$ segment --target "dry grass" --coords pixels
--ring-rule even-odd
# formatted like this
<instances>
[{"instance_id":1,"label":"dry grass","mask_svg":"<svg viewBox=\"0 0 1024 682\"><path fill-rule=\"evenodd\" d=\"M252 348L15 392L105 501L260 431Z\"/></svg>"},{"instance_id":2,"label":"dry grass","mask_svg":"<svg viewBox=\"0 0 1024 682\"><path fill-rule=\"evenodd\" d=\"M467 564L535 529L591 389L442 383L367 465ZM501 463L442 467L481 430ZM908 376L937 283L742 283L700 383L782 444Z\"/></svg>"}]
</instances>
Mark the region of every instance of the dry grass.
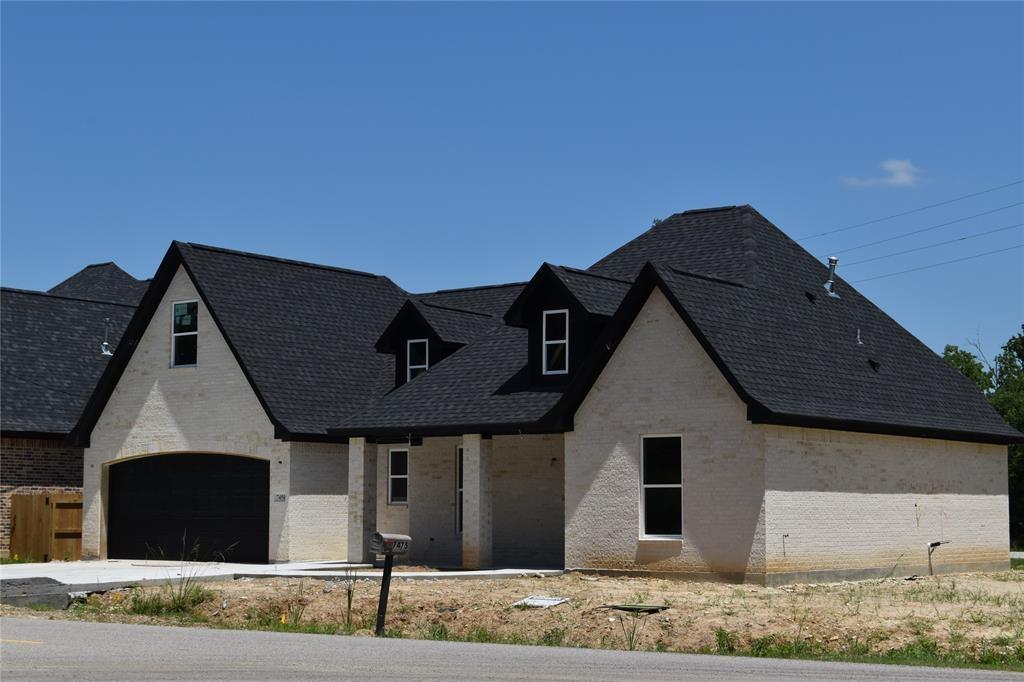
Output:
<instances>
[{"instance_id":1,"label":"dry grass","mask_svg":"<svg viewBox=\"0 0 1024 682\"><path fill-rule=\"evenodd\" d=\"M396 581L392 586L387 628L393 636L587 647L873 660L1024 667L1024 572L1014 572L962 575L908 581L901 579L774 588L642 578L602 577L573 574L558 577L494 580ZM357 580L352 596L351 615L344 581L276 578L203 583L207 598L193 606L188 616L137 615L131 607L139 595L122 592L93 595L86 603L51 617L127 622L168 623L332 633L367 634L372 627L379 584ZM646 619L635 629L616 612L603 608L605 604L638 602L669 605L669 609ZM512 603L529 594L567 597L570 602L547 610L513 608ZM2 614L30 613L3 606Z\"/></svg>"}]
</instances>

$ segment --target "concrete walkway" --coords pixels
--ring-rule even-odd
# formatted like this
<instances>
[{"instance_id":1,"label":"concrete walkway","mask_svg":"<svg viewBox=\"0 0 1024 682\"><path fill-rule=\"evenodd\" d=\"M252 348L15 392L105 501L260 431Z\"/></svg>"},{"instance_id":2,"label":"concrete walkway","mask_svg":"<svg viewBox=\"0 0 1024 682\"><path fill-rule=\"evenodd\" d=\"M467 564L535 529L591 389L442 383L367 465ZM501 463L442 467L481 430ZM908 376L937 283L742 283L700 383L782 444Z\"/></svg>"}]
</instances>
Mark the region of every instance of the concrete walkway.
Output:
<instances>
[{"instance_id":1,"label":"concrete walkway","mask_svg":"<svg viewBox=\"0 0 1024 682\"><path fill-rule=\"evenodd\" d=\"M187 577L205 580L217 579L279 577L301 577L326 579L348 577L359 579L379 579L383 571L368 564L350 564L338 561L315 561L266 564L129 560L101 560L92 561L9 564L0 566L0 581L34 578L49 578L65 585L108 584L118 583L137 584L167 581ZM560 575L562 570L511 569L473 571L395 571L394 578L408 580L506 578L519 576Z\"/></svg>"}]
</instances>

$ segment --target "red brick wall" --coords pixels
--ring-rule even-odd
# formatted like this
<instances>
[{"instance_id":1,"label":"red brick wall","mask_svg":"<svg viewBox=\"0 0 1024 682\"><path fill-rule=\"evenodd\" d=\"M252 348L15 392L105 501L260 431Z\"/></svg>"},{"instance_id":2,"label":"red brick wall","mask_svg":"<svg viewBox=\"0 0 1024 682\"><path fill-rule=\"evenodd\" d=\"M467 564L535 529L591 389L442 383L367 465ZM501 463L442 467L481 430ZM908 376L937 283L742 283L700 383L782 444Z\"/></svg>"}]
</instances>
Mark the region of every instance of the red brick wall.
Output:
<instances>
[{"instance_id":1,"label":"red brick wall","mask_svg":"<svg viewBox=\"0 0 1024 682\"><path fill-rule=\"evenodd\" d=\"M81 492L83 476L83 449L74 447L68 447L58 440L23 439L3 437L0 441L0 552L6 553L9 548L11 520L10 496L14 493L57 492Z\"/></svg>"}]
</instances>

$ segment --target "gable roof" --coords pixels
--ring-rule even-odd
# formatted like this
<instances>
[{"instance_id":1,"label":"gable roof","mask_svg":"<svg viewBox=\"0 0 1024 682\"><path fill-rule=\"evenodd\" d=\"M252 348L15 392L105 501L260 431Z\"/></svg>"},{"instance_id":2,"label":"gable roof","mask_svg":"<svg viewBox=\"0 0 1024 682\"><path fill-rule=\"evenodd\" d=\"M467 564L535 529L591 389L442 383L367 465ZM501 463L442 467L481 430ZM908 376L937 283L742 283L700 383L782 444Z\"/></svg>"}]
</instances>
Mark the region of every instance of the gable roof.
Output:
<instances>
[{"instance_id":1,"label":"gable roof","mask_svg":"<svg viewBox=\"0 0 1024 682\"><path fill-rule=\"evenodd\" d=\"M756 422L999 443L1024 442L1023 436L1003 422L973 385L839 277L836 286L841 298L828 298L822 287L828 269L752 208L743 206L685 212L670 217L584 271L545 264L539 272L555 277L588 310L609 319L584 364L566 387L538 387L526 376L528 331L472 313L509 317L514 301L525 296L530 285L496 285L410 296L385 277L175 241L113 359L83 415L79 431L87 435L179 264L186 269L281 438L319 439L561 431L572 429L572 416L655 286L662 290L748 408L748 419ZM466 344L411 381L394 389L394 357L373 348L400 308L425 319L440 335Z\"/></svg>"},{"instance_id":2,"label":"gable roof","mask_svg":"<svg viewBox=\"0 0 1024 682\"><path fill-rule=\"evenodd\" d=\"M105 319L109 318L111 323L109 342L115 348L134 311L134 306L109 302L59 296L41 292L4 288L0 292L0 351L3 389L0 393L0 428L6 436L62 438L71 432L109 359L100 352L106 330Z\"/></svg>"},{"instance_id":3,"label":"gable roof","mask_svg":"<svg viewBox=\"0 0 1024 682\"><path fill-rule=\"evenodd\" d=\"M61 296L119 303L137 305L148 285L149 280L137 280L112 262L106 262L88 266L50 289L48 293Z\"/></svg>"},{"instance_id":4,"label":"gable roof","mask_svg":"<svg viewBox=\"0 0 1024 682\"><path fill-rule=\"evenodd\" d=\"M656 279L747 405L752 421L1003 443L1021 439L1022 435L1005 423L973 384L838 276L838 298L829 298L822 287L828 269L750 206L737 206L674 215L590 267L592 271L619 276L636 275L650 262Z\"/></svg>"},{"instance_id":5,"label":"gable roof","mask_svg":"<svg viewBox=\"0 0 1024 682\"><path fill-rule=\"evenodd\" d=\"M515 325L526 325L525 309L535 297L545 298L546 290L553 286L561 288L573 298L587 313L608 317L612 315L630 287L631 282L568 267L544 263L522 290L505 313L504 318L507 323Z\"/></svg>"},{"instance_id":6,"label":"gable roof","mask_svg":"<svg viewBox=\"0 0 1024 682\"><path fill-rule=\"evenodd\" d=\"M179 266L188 273L212 317L281 438L319 438L346 411L390 387L394 357L375 352L373 344L408 295L388 278L372 274L190 243L173 242L125 335L125 339L100 381L83 414L77 433L80 441L85 442Z\"/></svg>"}]
</instances>

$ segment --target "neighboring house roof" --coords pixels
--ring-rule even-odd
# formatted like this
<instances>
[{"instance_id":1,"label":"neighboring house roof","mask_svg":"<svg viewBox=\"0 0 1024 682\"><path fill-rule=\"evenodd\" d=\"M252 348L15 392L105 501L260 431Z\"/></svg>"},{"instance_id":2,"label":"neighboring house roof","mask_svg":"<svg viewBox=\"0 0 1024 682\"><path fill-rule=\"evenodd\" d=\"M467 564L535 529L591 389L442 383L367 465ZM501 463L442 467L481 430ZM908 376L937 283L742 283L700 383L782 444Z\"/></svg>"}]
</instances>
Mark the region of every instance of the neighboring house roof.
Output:
<instances>
[{"instance_id":1,"label":"neighboring house roof","mask_svg":"<svg viewBox=\"0 0 1024 682\"><path fill-rule=\"evenodd\" d=\"M586 270L546 265L540 271L556 276L587 311L608 321L580 370L567 385L539 388L528 376L528 330L503 323L515 301L534 283L452 290L410 296L385 277L178 242L171 246L125 337L139 339L179 264L186 268L281 438L327 439L357 436L384 438L481 433L554 432L572 429L572 415L655 286L661 289L747 406L751 421L1002 443L1024 441L1024 437L1003 422L973 385L846 283L837 278L838 299L828 297L822 286L828 274L824 266L748 205L685 212L666 219ZM466 344L414 379L394 389L394 357L373 348L400 310L416 310L442 337ZM124 343L100 381L79 426L87 435L133 351Z\"/></svg>"},{"instance_id":2,"label":"neighboring house roof","mask_svg":"<svg viewBox=\"0 0 1024 682\"><path fill-rule=\"evenodd\" d=\"M90 265L52 288L47 292L54 295L94 300L137 305L149 284L149 280L137 280L112 262Z\"/></svg>"},{"instance_id":3,"label":"neighboring house roof","mask_svg":"<svg viewBox=\"0 0 1024 682\"><path fill-rule=\"evenodd\" d=\"M4 288L0 292L0 357L2 361L2 390L0 394L0 428L5 436L42 437L59 438L67 435L78 420L85 405L110 358L100 354L105 332L105 318L111 321L109 344L115 348L134 311L134 306L109 302L59 296L41 292Z\"/></svg>"}]
</instances>

